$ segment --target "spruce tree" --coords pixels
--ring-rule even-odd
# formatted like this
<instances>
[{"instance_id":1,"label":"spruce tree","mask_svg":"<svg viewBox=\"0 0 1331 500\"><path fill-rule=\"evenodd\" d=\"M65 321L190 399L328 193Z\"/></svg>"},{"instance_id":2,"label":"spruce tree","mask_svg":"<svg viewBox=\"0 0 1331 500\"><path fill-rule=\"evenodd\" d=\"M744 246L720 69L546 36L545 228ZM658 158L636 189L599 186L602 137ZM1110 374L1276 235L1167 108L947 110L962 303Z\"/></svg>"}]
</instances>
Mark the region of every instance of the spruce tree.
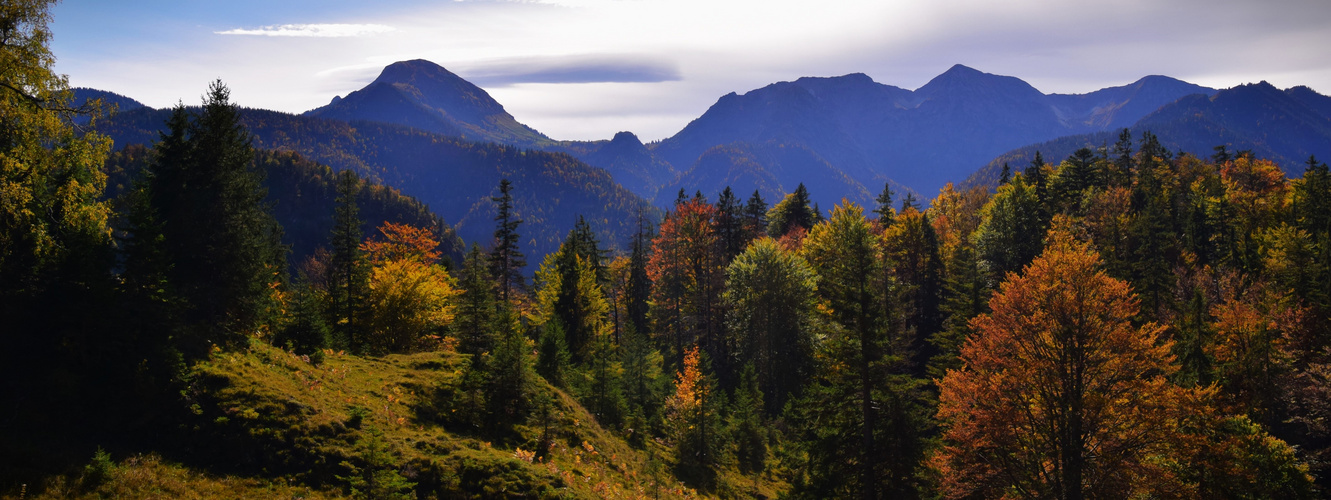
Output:
<instances>
[{"instance_id":1,"label":"spruce tree","mask_svg":"<svg viewBox=\"0 0 1331 500\"><path fill-rule=\"evenodd\" d=\"M471 251L466 255L459 280L462 292L458 299L458 306L454 322L452 326L458 341L458 352L477 356L493 348L494 342L492 331L494 318L496 313L496 297L495 286L486 268L486 258L478 245L473 244Z\"/></svg>"},{"instance_id":2,"label":"spruce tree","mask_svg":"<svg viewBox=\"0 0 1331 500\"><path fill-rule=\"evenodd\" d=\"M332 329L338 341L353 352L359 352L366 341L363 327L370 270L370 266L361 248L363 222L360 218L357 201L362 183L354 171L345 170L338 173L336 179L336 204L330 241L332 249L327 278Z\"/></svg>"},{"instance_id":3,"label":"spruce tree","mask_svg":"<svg viewBox=\"0 0 1331 500\"><path fill-rule=\"evenodd\" d=\"M744 224L741 204L728 185L722 192L715 205L716 209L715 223L720 254L723 265L729 262L742 251L749 241L743 228Z\"/></svg>"},{"instance_id":4,"label":"spruce tree","mask_svg":"<svg viewBox=\"0 0 1331 500\"><path fill-rule=\"evenodd\" d=\"M894 219L896 212L892 207L892 197L893 193L890 182L886 182L884 186L883 190L875 200L879 206L872 212L878 215L878 219L879 225L885 228L891 225Z\"/></svg>"},{"instance_id":5,"label":"spruce tree","mask_svg":"<svg viewBox=\"0 0 1331 500\"><path fill-rule=\"evenodd\" d=\"M745 222L746 239L750 241L758 238L766 234L768 225L767 217L768 209L768 205L756 189L744 206L743 215Z\"/></svg>"},{"instance_id":6,"label":"spruce tree","mask_svg":"<svg viewBox=\"0 0 1331 500\"><path fill-rule=\"evenodd\" d=\"M626 311L631 325L637 332L646 332L648 327L648 320L649 302L652 284L647 272L647 265L652 247L652 231L651 226L640 211L638 215L638 226L630 246L629 278L626 292L627 300Z\"/></svg>"},{"instance_id":7,"label":"spruce tree","mask_svg":"<svg viewBox=\"0 0 1331 500\"><path fill-rule=\"evenodd\" d=\"M495 245L490 254L490 268L492 276L498 284L500 302L509 304L512 289L523 290L525 281L521 273L526 264L524 256L517 247L520 239L517 229L523 221L513 215L512 184L508 179L502 179L499 187L500 195L490 199L499 206L495 220L497 225L494 235Z\"/></svg>"},{"instance_id":8,"label":"spruce tree","mask_svg":"<svg viewBox=\"0 0 1331 500\"><path fill-rule=\"evenodd\" d=\"M240 109L229 101L230 90L218 80L210 86L200 113L188 120L183 108L177 108L168 122L169 133L165 136L150 179L156 213L163 218L163 232L173 264L172 279L187 302L186 318L198 334L190 339L187 350L196 355L206 352L209 344L235 344L263 320L270 285L280 280L285 268L285 250L279 243L280 228L265 201L262 172L252 166L253 150L249 133L240 122ZM186 119L189 126L180 129Z\"/></svg>"}]
</instances>

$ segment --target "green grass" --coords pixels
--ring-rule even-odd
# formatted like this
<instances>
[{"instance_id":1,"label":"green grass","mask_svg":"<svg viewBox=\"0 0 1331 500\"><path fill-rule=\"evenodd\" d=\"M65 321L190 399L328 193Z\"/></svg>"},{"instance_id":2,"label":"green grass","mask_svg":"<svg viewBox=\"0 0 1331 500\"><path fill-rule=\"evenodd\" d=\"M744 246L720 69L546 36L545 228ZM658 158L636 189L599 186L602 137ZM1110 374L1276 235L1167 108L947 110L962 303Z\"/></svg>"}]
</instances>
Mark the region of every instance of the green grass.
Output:
<instances>
[{"instance_id":1,"label":"green grass","mask_svg":"<svg viewBox=\"0 0 1331 500\"><path fill-rule=\"evenodd\" d=\"M592 417L566 394L538 381L539 389L553 395L552 444L545 456L537 458L542 429L532 425L517 425L514 432L496 437L471 429L447 428L428 414L441 410L434 395L451 387L461 375L468 358L452 352L429 352L371 358L328 352L320 365L256 341L247 351L215 353L211 360L196 366L192 393L199 421L196 430L208 444L213 461L237 465L236 473L287 477L305 484L328 487L344 484L336 477L350 473L344 462L361 466L368 429L378 429L400 475L416 483L419 498L617 498L684 497L697 495L670 477L666 458L650 464L645 451L633 449L620 438L598 426ZM648 446L655 457L668 457L668 450L659 442L649 442Z\"/></svg>"}]
</instances>

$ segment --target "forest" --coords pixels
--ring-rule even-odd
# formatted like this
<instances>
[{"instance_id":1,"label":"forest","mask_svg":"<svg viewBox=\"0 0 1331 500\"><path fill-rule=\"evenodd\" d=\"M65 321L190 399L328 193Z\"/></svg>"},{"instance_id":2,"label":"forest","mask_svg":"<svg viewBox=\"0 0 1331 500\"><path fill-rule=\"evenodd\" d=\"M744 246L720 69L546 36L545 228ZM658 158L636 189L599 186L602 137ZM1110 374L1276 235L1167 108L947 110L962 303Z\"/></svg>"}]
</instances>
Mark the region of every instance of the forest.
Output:
<instances>
[{"instance_id":1,"label":"forest","mask_svg":"<svg viewBox=\"0 0 1331 500\"><path fill-rule=\"evenodd\" d=\"M1029 166L1004 166L997 186L945 187L931 200L885 188L870 207L847 201L823 212L802 185L778 201L734 192L679 194L665 215L641 211L629 242L600 242L597 228L581 217L553 253L528 255L515 197L542 197L505 178L493 189L493 237L461 248L449 227L414 201L345 169L339 173L289 153L257 149L226 84L213 81L199 107L177 106L150 147L116 145L90 127L109 109L72 102L67 79L52 72L46 3L22 2L0 8L0 459L0 494L8 498L327 498L1174 498L1319 498L1331 483L1331 168L1313 157L1292 177L1272 162L1218 145L1209 159L1167 151L1151 133L1121 132L1117 141L1048 163L1037 153Z\"/></svg>"}]
</instances>

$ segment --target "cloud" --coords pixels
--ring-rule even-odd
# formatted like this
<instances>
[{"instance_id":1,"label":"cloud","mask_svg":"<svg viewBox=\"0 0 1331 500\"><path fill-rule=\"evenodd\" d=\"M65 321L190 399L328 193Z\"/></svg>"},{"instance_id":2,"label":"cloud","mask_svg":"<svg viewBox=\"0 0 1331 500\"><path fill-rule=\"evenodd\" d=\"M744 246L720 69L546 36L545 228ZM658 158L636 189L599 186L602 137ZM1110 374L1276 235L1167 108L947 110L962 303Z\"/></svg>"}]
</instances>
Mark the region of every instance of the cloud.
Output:
<instances>
[{"instance_id":1,"label":"cloud","mask_svg":"<svg viewBox=\"0 0 1331 500\"><path fill-rule=\"evenodd\" d=\"M576 55L566 56L509 58L486 61L458 67L458 73L471 82L484 87L499 87L528 83L656 83L681 80L682 76L678 67L673 62L646 55Z\"/></svg>"},{"instance_id":2,"label":"cloud","mask_svg":"<svg viewBox=\"0 0 1331 500\"><path fill-rule=\"evenodd\" d=\"M378 24L285 24L265 26L255 29L247 29L239 28L223 31L218 31L214 34L227 35L247 35L277 37L358 37L379 34L394 31L394 27Z\"/></svg>"}]
</instances>

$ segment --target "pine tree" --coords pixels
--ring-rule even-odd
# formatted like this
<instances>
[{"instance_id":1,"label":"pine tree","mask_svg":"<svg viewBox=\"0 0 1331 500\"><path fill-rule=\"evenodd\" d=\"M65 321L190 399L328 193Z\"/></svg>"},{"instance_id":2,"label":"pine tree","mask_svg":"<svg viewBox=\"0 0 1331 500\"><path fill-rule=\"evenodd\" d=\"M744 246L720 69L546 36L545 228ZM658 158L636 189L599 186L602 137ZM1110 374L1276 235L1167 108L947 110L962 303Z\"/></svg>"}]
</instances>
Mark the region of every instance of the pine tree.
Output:
<instances>
[{"instance_id":1,"label":"pine tree","mask_svg":"<svg viewBox=\"0 0 1331 500\"><path fill-rule=\"evenodd\" d=\"M186 320L200 334L188 340L187 351L197 356L207 351L209 343L235 344L263 321L271 284L280 281L285 268L285 249L278 244L281 229L271 215L262 184L262 173L252 167L253 150L248 132L240 122L239 108L229 101L230 90L218 80L211 85L201 111L181 130L187 115L182 107L172 114L150 182L155 211L163 218L163 232L173 264L172 279L187 302Z\"/></svg>"},{"instance_id":2,"label":"pine tree","mask_svg":"<svg viewBox=\"0 0 1331 500\"><path fill-rule=\"evenodd\" d=\"M743 214L745 221L746 239L751 241L760 237L766 234L768 225L767 214L769 209L765 201L756 189L744 206Z\"/></svg>"},{"instance_id":3,"label":"pine tree","mask_svg":"<svg viewBox=\"0 0 1331 500\"><path fill-rule=\"evenodd\" d=\"M878 221L879 225L885 228L891 226L895 218L896 212L892 207L892 198L893 192L891 188L891 182L886 182L884 186L883 190L875 200L878 206L873 212L878 215Z\"/></svg>"},{"instance_id":4,"label":"pine tree","mask_svg":"<svg viewBox=\"0 0 1331 500\"><path fill-rule=\"evenodd\" d=\"M363 237L361 228L364 223L360 218L357 200L360 191L361 181L353 170L344 170L337 174L336 182L337 196L330 241L332 249L327 279L332 330L339 342L353 352L360 352L366 341L364 328L370 271L370 267L360 247Z\"/></svg>"},{"instance_id":5,"label":"pine tree","mask_svg":"<svg viewBox=\"0 0 1331 500\"><path fill-rule=\"evenodd\" d=\"M739 466L740 471L746 474L755 474L765 470L768 453L766 428L763 417L764 413L763 393L759 388L756 371L752 364L746 364L741 371L738 386L735 390L730 421L730 434L734 444L734 454Z\"/></svg>"},{"instance_id":6,"label":"pine tree","mask_svg":"<svg viewBox=\"0 0 1331 500\"><path fill-rule=\"evenodd\" d=\"M466 255L460 277L459 285L462 291L458 299L457 311L453 329L458 340L458 352L477 356L492 349L494 345L493 324L497 309L495 285L486 267L486 258L478 245L473 244L471 251Z\"/></svg>"},{"instance_id":7,"label":"pine tree","mask_svg":"<svg viewBox=\"0 0 1331 500\"><path fill-rule=\"evenodd\" d=\"M789 194L767 213L768 223L768 234L776 239L783 236L793 229L797 227L807 230L813 226L815 218L814 212L811 206L807 190L801 182L795 191Z\"/></svg>"},{"instance_id":8,"label":"pine tree","mask_svg":"<svg viewBox=\"0 0 1331 500\"><path fill-rule=\"evenodd\" d=\"M722 191L715 205L716 211L715 223L722 266L728 264L733 258L741 253L749 242L743 227L742 207L729 186Z\"/></svg>"},{"instance_id":9,"label":"pine tree","mask_svg":"<svg viewBox=\"0 0 1331 500\"><path fill-rule=\"evenodd\" d=\"M497 225L494 235L495 245L490 254L490 271L498 286L500 302L506 304L510 302L512 289L523 290L525 282L521 273L526 264L524 257L518 248L519 238L517 229L523 221L513 215L512 184L508 179L502 179L499 187L500 196L490 198L498 207L498 212L495 218Z\"/></svg>"}]
</instances>

